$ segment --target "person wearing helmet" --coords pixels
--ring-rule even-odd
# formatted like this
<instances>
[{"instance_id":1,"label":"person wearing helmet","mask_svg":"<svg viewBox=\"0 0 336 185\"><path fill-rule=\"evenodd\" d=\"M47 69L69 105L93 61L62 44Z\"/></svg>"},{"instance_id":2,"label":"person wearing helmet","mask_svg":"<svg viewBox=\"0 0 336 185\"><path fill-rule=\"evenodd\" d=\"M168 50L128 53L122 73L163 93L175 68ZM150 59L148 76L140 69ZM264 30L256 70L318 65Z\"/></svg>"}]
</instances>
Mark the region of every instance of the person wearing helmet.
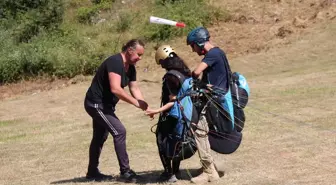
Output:
<instances>
[{"instance_id":1,"label":"person wearing helmet","mask_svg":"<svg viewBox=\"0 0 336 185\"><path fill-rule=\"evenodd\" d=\"M174 70L178 71L183 75L186 77L191 77L191 73L190 69L186 66L185 62L177 55L175 51L171 46L167 45L161 45L157 50L155 56L156 63L166 70L167 71ZM168 110L172 107L174 103L172 102L176 96L180 88L179 79L172 75L167 75L165 78L167 85L162 88L167 88L168 85L169 89L170 90L163 89L163 92L169 92L169 94L162 97L163 98L164 98L163 102L164 106L156 110L147 110L148 114L148 115L153 116L158 113L164 112Z\"/></svg>"},{"instance_id":2,"label":"person wearing helmet","mask_svg":"<svg viewBox=\"0 0 336 185\"><path fill-rule=\"evenodd\" d=\"M171 114L171 110L175 104L176 98L181 88L181 83L179 78L169 73L171 70L177 71L178 74L185 79L191 79L191 72L182 59L177 55L175 51L171 46L167 45L161 45L157 50L155 56L156 63L166 70L168 72L164 75L163 80L161 102L161 107L155 110L151 109L147 109L146 112L147 115L153 118L155 114L160 113L156 132L157 144L159 152L160 158L164 168L164 172L160 176L159 180L163 181L167 181L171 183L178 181L176 176L179 172L180 161L189 157L183 156L182 159L175 156L175 150L173 155L170 155L167 145L175 131L178 119ZM195 115L191 120L196 120ZM194 141L194 146L196 146Z\"/></svg>"},{"instance_id":3,"label":"person wearing helmet","mask_svg":"<svg viewBox=\"0 0 336 185\"><path fill-rule=\"evenodd\" d=\"M187 45L191 45L190 46L193 52L195 52L200 56L204 56L201 62L195 69L192 73L193 78L198 78L202 73L202 77L201 81L211 86L215 86L223 89L227 92L229 89L229 69L227 69L229 65L227 58L223 50L213 45L210 41L210 35L208 31L205 27L197 27L190 32L187 37ZM201 183L207 181L213 181L219 179L218 172L214 164L214 160L210 153L210 145L207 133L203 131L196 130L195 138L198 146L199 154L203 169L203 173L198 176L191 179L191 181L197 183ZM200 120L198 126L202 128L207 131L209 130L208 124L205 115L200 115Z\"/></svg>"},{"instance_id":4,"label":"person wearing helmet","mask_svg":"<svg viewBox=\"0 0 336 185\"><path fill-rule=\"evenodd\" d=\"M205 27L197 27L190 32L187 37L187 44L191 47L193 52L195 52L200 56L205 55L201 62L192 73L193 78L198 78L202 72L203 73L202 77L202 81L209 84L222 88L227 91L229 88L229 83L228 74L229 70L225 64L229 64L225 53L223 50L213 45L210 41L210 35L208 31Z\"/></svg>"}]
</instances>

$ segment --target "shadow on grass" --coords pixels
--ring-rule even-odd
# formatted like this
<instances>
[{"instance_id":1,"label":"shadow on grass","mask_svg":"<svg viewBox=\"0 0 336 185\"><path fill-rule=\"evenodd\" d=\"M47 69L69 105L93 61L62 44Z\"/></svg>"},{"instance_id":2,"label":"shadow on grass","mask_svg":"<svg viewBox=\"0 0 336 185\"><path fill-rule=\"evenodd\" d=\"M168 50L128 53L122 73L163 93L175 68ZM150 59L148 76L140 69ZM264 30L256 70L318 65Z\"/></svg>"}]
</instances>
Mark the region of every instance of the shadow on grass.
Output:
<instances>
[{"instance_id":1,"label":"shadow on grass","mask_svg":"<svg viewBox=\"0 0 336 185\"><path fill-rule=\"evenodd\" d=\"M84 177L76 177L78 178L67 179L56 181L49 183L52 184L59 184L74 183L79 183L88 182L92 182L92 181L87 179Z\"/></svg>"},{"instance_id":2,"label":"shadow on grass","mask_svg":"<svg viewBox=\"0 0 336 185\"><path fill-rule=\"evenodd\" d=\"M160 171L154 170L156 171L146 171L138 172L136 173L140 176L136 182L132 182L132 183L141 184L158 183L163 182L158 179L161 173L162 173L161 169ZM179 172L181 172L178 178L180 180L190 180L191 178L200 174L200 171L196 169L184 169ZM76 178L60 180L58 181L51 182L51 184L56 184L75 183L80 183L91 182L94 180L89 180L84 177L76 177ZM97 182L126 182L125 180L121 179L117 176L113 177L111 175L111 179L102 181L94 181ZM224 176L224 172L223 171L219 171L219 173L220 177Z\"/></svg>"}]
</instances>

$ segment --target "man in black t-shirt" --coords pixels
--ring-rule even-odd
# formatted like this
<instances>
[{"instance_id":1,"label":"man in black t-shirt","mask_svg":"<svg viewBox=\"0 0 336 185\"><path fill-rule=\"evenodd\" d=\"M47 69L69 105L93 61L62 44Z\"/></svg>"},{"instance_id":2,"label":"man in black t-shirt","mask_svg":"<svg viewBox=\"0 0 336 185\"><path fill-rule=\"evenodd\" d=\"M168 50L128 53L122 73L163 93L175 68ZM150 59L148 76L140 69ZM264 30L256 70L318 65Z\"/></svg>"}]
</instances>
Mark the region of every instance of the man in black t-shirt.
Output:
<instances>
[{"instance_id":1,"label":"man in black t-shirt","mask_svg":"<svg viewBox=\"0 0 336 185\"><path fill-rule=\"evenodd\" d=\"M128 155L126 149L126 129L115 114L115 107L119 100L120 99L140 109L145 110L147 109L148 105L145 101L136 81L136 70L134 65L140 60L144 52L144 43L136 38L126 43L122 48L122 52L109 57L102 63L98 69L86 94L84 105L87 112L93 119L93 137L90 146L88 171L86 177L93 180L102 180L112 177L103 174L98 170L99 158L103 145L107 138L109 133L113 136L115 150L116 152L120 168L120 174L121 178L130 181L135 180L137 176L135 172L130 169ZM131 95L128 94L123 88L128 85L129 87Z\"/></svg>"}]
</instances>

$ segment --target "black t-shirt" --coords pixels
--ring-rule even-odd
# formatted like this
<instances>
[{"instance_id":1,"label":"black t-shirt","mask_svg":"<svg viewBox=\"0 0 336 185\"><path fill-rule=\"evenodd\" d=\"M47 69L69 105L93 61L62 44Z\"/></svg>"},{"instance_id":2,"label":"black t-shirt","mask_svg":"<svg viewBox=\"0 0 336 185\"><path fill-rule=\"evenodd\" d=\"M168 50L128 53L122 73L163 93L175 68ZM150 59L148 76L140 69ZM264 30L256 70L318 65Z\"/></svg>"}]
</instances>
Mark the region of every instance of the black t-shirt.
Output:
<instances>
[{"instance_id":1,"label":"black t-shirt","mask_svg":"<svg viewBox=\"0 0 336 185\"><path fill-rule=\"evenodd\" d=\"M106 106L113 107L119 102L119 98L112 93L110 89L109 76L107 75L111 72L121 75L121 87L123 88L128 85L130 81L136 81L136 70L134 65L130 65L128 70L126 73L124 66L123 60L121 54L119 53L108 58L102 63L98 69L86 94L86 98L92 102L100 104L101 103Z\"/></svg>"}]
</instances>

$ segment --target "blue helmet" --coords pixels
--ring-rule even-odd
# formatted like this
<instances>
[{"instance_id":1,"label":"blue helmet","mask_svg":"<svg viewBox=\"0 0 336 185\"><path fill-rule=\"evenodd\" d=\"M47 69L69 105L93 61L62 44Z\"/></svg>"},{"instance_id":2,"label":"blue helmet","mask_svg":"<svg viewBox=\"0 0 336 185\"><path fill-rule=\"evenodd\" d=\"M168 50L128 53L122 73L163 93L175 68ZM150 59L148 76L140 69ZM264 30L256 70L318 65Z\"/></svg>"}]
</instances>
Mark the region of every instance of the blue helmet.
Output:
<instances>
[{"instance_id":1,"label":"blue helmet","mask_svg":"<svg viewBox=\"0 0 336 185\"><path fill-rule=\"evenodd\" d=\"M199 47L203 48L206 41L209 41L210 35L207 29L203 27L198 27L189 32L189 33L187 37L187 45L189 45L193 43L197 44Z\"/></svg>"}]
</instances>

